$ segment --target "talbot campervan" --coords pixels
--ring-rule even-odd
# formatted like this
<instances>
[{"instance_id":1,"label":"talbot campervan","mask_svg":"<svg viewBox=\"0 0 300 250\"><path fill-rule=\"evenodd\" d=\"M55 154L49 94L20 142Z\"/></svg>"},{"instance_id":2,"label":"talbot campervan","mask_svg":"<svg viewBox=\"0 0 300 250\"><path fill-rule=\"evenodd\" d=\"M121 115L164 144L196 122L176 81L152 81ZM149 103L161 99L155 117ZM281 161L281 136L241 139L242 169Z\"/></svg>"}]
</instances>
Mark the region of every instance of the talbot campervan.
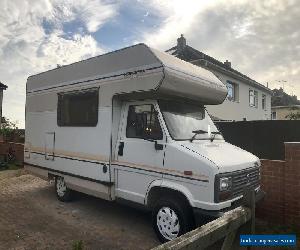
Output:
<instances>
[{"instance_id":1,"label":"talbot campervan","mask_svg":"<svg viewBox=\"0 0 300 250\"><path fill-rule=\"evenodd\" d=\"M218 215L231 208L241 199L244 185L251 186L260 194L259 174L260 162L257 157L237 147L225 142L203 106L207 104L221 104L226 97L228 89L210 72L162 52L150 48L143 44L137 45L61 67L29 77L27 83L26 118L25 167L34 174L47 179L55 179L55 190L59 200L66 201L71 198L72 189L112 201L123 200L142 205L152 211L154 228L161 241L170 240L188 231L195 222L195 215Z\"/></svg>"}]
</instances>

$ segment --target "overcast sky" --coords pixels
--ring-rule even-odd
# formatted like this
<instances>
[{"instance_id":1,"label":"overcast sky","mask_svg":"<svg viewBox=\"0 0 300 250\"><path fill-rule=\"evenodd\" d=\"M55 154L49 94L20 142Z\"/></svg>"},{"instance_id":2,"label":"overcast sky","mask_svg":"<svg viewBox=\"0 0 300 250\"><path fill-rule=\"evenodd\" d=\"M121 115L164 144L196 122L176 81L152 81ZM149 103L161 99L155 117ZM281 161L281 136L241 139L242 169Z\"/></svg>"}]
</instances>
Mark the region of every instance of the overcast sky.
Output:
<instances>
[{"instance_id":1,"label":"overcast sky","mask_svg":"<svg viewBox=\"0 0 300 250\"><path fill-rule=\"evenodd\" d=\"M26 80L28 76L54 67L58 64L66 64L140 42L144 42L153 47L164 50L176 45L176 39L183 33L189 45L222 61L230 60L234 68L264 84L268 81L271 88L282 86L282 81L286 81L285 86L286 93L300 95L300 1L275 0L224 1L202 0L144 0L105 1L97 0L0 0L0 81L9 86L4 95L3 114L14 121L18 121L19 127L24 127L25 92Z\"/></svg>"}]
</instances>

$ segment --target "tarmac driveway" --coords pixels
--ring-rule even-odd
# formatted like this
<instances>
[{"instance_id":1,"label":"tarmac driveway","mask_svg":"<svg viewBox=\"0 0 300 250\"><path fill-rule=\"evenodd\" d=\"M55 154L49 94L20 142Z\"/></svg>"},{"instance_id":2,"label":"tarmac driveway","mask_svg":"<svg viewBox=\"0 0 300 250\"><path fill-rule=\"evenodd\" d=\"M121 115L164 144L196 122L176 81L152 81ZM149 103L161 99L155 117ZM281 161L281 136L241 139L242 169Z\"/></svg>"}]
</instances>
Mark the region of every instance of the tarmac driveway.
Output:
<instances>
[{"instance_id":1,"label":"tarmac driveway","mask_svg":"<svg viewBox=\"0 0 300 250\"><path fill-rule=\"evenodd\" d=\"M150 215L143 212L115 203L105 201L81 194L75 201L68 203L59 202L55 196L54 187L47 182L26 173L22 170L17 171L6 171L0 172L0 249L56 249L72 249L73 243L81 240L85 249L149 249L159 244L152 230Z\"/></svg>"}]
</instances>

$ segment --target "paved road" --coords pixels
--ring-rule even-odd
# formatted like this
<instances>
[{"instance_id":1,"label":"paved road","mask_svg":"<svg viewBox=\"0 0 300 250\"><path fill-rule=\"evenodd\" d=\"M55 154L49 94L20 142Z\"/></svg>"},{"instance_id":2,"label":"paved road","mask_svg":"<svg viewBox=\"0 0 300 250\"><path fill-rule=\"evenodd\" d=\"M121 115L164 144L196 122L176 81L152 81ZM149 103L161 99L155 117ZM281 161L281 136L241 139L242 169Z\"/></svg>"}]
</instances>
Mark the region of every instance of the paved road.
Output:
<instances>
[{"instance_id":1,"label":"paved road","mask_svg":"<svg viewBox=\"0 0 300 250\"><path fill-rule=\"evenodd\" d=\"M74 241L83 240L84 249L149 249L159 244L152 230L151 223L151 219L149 215L140 211L118 204L101 200L88 196L82 195L74 201L69 203L63 203L58 201L55 195L53 186L47 182L28 174L21 173L17 171L5 171L0 173L0 249L24 249L28 250L39 249L72 249L72 245Z\"/></svg>"}]
</instances>

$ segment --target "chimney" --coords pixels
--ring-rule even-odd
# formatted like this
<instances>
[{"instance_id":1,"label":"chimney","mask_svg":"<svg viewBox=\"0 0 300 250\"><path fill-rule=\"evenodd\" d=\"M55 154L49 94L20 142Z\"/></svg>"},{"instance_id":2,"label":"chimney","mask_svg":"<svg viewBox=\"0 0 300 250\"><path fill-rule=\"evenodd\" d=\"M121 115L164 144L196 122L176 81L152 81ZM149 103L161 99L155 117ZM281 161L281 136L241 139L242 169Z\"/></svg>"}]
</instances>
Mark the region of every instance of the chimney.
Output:
<instances>
[{"instance_id":1,"label":"chimney","mask_svg":"<svg viewBox=\"0 0 300 250\"><path fill-rule=\"evenodd\" d=\"M182 33L181 35L177 40L177 50L180 52L182 52L184 49L186 45L186 40L183 35Z\"/></svg>"},{"instance_id":2,"label":"chimney","mask_svg":"<svg viewBox=\"0 0 300 250\"><path fill-rule=\"evenodd\" d=\"M229 68L231 68L231 62L227 60L224 62L224 65Z\"/></svg>"}]
</instances>

